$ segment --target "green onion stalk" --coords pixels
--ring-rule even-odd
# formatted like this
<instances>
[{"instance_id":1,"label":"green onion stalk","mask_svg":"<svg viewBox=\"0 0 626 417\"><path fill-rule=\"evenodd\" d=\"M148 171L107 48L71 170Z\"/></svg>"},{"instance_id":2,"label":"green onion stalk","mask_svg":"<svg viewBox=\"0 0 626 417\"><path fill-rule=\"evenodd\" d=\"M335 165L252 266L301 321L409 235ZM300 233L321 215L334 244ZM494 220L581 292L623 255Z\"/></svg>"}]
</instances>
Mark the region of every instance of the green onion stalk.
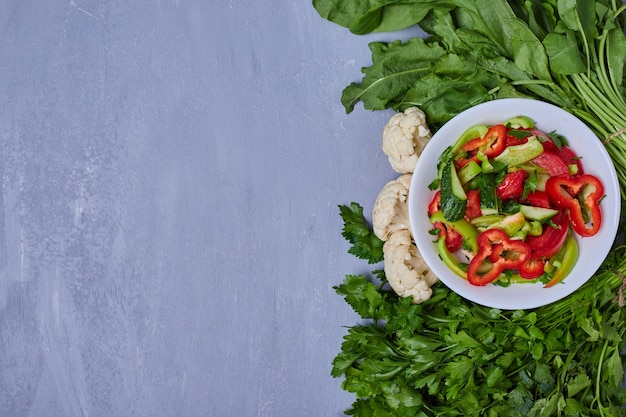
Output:
<instances>
[{"instance_id":1,"label":"green onion stalk","mask_svg":"<svg viewBox=\"0 0 626 417\"><path fill-rule=\"evenodd\" d=\"M621 7L613 0L611 4L612 10L608 13L605 21L598 25L599 35L594 39L587 39L582 24L578 21L579 44L586 59L587 71L569 74L554 74L554 84L548 83L553 92L566 91L569 96L575 97L575 106L563 106L586 123L600 139L615 164L622 199L626 202L626 99L624 95L624 62L618 58L611 61L612 56L625 57L626 42L621 21L621 15L626 10L626 6L620 2Z\"/></svg>"}]
</instances>

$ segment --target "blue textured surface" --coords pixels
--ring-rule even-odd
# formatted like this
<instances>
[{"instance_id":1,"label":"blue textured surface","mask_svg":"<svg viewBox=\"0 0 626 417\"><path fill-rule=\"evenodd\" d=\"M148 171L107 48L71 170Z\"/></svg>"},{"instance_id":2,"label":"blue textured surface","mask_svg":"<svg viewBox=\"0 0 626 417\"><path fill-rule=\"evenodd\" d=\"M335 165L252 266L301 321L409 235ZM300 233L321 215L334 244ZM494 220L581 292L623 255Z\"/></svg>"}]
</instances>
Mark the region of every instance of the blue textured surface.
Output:
<instances>
[{"instance_id":1,"label":"blue textured surface","mask_svg":"<svg viewBox=\"0 0 626 417\"><path fill-rule=\"evenodd\" d=\"M332 358L338 353L345 326L355 324L356 316L332 289L348 274L368 268L346 253L337 206L355 200L370 208L382 185L395 176L380 149L380 132L389 115L358 110L347 117L338 99L344 86L360 78L360 68L369 62L368 42L380 38L358 37L320 18L308 1L198 0L4 0L0 9L0 167L2 183L0 213L0 416L340 416L353 400L329 374Z\"/></svg>"}]
</instances>

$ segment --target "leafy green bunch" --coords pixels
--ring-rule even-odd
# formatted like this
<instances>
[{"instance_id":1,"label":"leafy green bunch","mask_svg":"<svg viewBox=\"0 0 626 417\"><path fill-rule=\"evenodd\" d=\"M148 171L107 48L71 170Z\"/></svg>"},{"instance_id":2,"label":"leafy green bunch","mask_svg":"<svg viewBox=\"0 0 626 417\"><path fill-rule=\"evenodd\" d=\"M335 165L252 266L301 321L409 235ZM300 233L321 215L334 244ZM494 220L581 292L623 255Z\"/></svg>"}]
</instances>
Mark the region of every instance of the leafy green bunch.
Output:
<instances>
[{"instance_id":1,"label":"leafy green bunch","mask_svg":"<svg viewBox=\"0 0 626 417\"><path fill-rule=\"evenodd\" d=\"M397 30L417 25L428 35L401 41L371 43L372 65L363 69L364 75L360 83L352 83L343 90L342 102L347 112L351 112L359 101L369 110L393 109L400 111L416 105L427 114L429 124L435 129L458 113L474 105L497 98L520 97L533 98L552 103L579 117L593 130L604 143L616 166L624 198L626 187L626 104L624 85L624 65L626 61L626 38L624 34L623 3L611 0L429 0L313 0L313 5L322 17L348 28L355 34Z\"/></svg>"},{"instance_id":2,"label":"leafy green bunch","mask_svg":"<svg viewBox=\"0 0 626 417\"><path fill-rule=\"evenodd\" d=\"M400 299L387 287L383 271L373 271L373 276L347 275L343 283L335 288L362 319L362 323L349 328L339 353L333 361L332 376L343 377L342 388L356 394L356 400L346 414L363 417L490 416L626 416L626 389L622 388L625 360L621 353L626 342L626 310L622 308L626 268L626 247L619 247L605 262L596 275L571 296L546 306L532 310L507 311L480 306L464 299L440 284L435 284L432 298L419 305L410 303L410 298ZM344 222L343 235L350 243L350 253L371 263L381 261L380 242L366 223L360 205L354 204L339 207Z\"/></svg>"}]
</instances>

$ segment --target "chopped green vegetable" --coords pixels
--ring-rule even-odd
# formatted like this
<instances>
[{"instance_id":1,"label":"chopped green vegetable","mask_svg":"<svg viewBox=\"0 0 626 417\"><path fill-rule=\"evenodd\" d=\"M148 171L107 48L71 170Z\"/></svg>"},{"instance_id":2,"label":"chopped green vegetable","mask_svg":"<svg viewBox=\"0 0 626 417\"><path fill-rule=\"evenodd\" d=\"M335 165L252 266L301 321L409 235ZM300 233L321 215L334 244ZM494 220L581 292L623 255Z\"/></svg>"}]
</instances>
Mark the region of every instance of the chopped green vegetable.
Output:
<instances>
[{"instance_id":1,"label":"chopped green vegetable","mask_svg":"<svg viewBox=\"0 0 626 417\"><path fill-rule=\"evenodd\" d=\"M496 174L482 173L474 178L470 183L470 188L477 189L479 192L481 210L484 215L490 214L494 214L498 212L498 199L496 193Z\"/></svg>"},{"instance_id":2,"label":"chopped green vegetable","mask_svg":"<svg viewBox=\"0 0 626 417\"><path fill-rule=\"evenodd\" d=\"M529 136L526 143L509 146L499 155L495 157L495 161L507 166L511 167L526 163L543 153L543 147L539 141L535 136Z\"/></svg>"},{"instance_id":3,"label":"chopped green vegetable","mask_svg":"<svg viewBox=\"0 0 626 417\"><path fill-rule=\"evenodd\" d=\"M459 179L453 163L450 158L444 165L440 180L441 199L440 203L441 209L445 218L450 221L456 221L463 218L467 205L467 196Z\"/></svg>"},{"instance_id":4,"label":"chopped green vegetable","mask_svg":"<svg viewBox=\"0 0 626 417\"><path fill-rule=\"evenodd\" d=\"M548 221L558 213L558 210L554 209L532 206L524 205L520 205L520 211L527 219L531 220L535 220L543 223Z\"/></svg>"}]
</instances>

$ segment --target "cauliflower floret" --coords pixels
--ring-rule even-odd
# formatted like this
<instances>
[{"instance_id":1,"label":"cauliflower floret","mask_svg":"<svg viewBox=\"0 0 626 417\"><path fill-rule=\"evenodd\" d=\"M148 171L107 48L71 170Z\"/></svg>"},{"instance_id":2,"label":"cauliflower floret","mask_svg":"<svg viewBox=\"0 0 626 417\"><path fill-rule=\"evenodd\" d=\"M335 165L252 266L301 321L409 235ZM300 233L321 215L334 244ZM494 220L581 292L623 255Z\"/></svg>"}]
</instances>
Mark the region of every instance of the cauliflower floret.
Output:
<instances>
[{"instance_id":1,"label":"cauliflower floret","mask_svg":"<svg viewBox=\"0 0 626 417\"><path fill-rule=\"evenodd\" d=\"M404 174L398 178L387 183L380 192L374 204L372 215L373 230L377 237L384 241L388 240L391 234L399 230L410 229L408 206L407 200L412 174Z\"/></svg>"},{"instance_id":2,"label":"cauliflower floret","mask_svg":"<svg viewBox=\"0 0 626 417\"><path fill-rule=\"evenodd\" d=\"M393 169L397 172L402 174L413 172L416 164L423 149L431 137L431 132L427 125L425 115L423 111L416 107L409 107L404 112L397 113L390 118L383 130L382 150L386 154Z\"/></svg>"},{"instance_id":3,"label":"cauliflower floret","mask_svg":"<svg viewBox=\"0 0 626 417\"><path fill-rule=\"evenodd\" d=\"M412 302L418 304L430 298L432 294L432 290L430 287L439 280L434 273L429 269L412 240L411 234L409 230L399 230L392 234L388 240L384 243L383 250L385 262L384 269L387 280L394 291L401 297L412 297Z\"/></svg>"}]
</instances>

